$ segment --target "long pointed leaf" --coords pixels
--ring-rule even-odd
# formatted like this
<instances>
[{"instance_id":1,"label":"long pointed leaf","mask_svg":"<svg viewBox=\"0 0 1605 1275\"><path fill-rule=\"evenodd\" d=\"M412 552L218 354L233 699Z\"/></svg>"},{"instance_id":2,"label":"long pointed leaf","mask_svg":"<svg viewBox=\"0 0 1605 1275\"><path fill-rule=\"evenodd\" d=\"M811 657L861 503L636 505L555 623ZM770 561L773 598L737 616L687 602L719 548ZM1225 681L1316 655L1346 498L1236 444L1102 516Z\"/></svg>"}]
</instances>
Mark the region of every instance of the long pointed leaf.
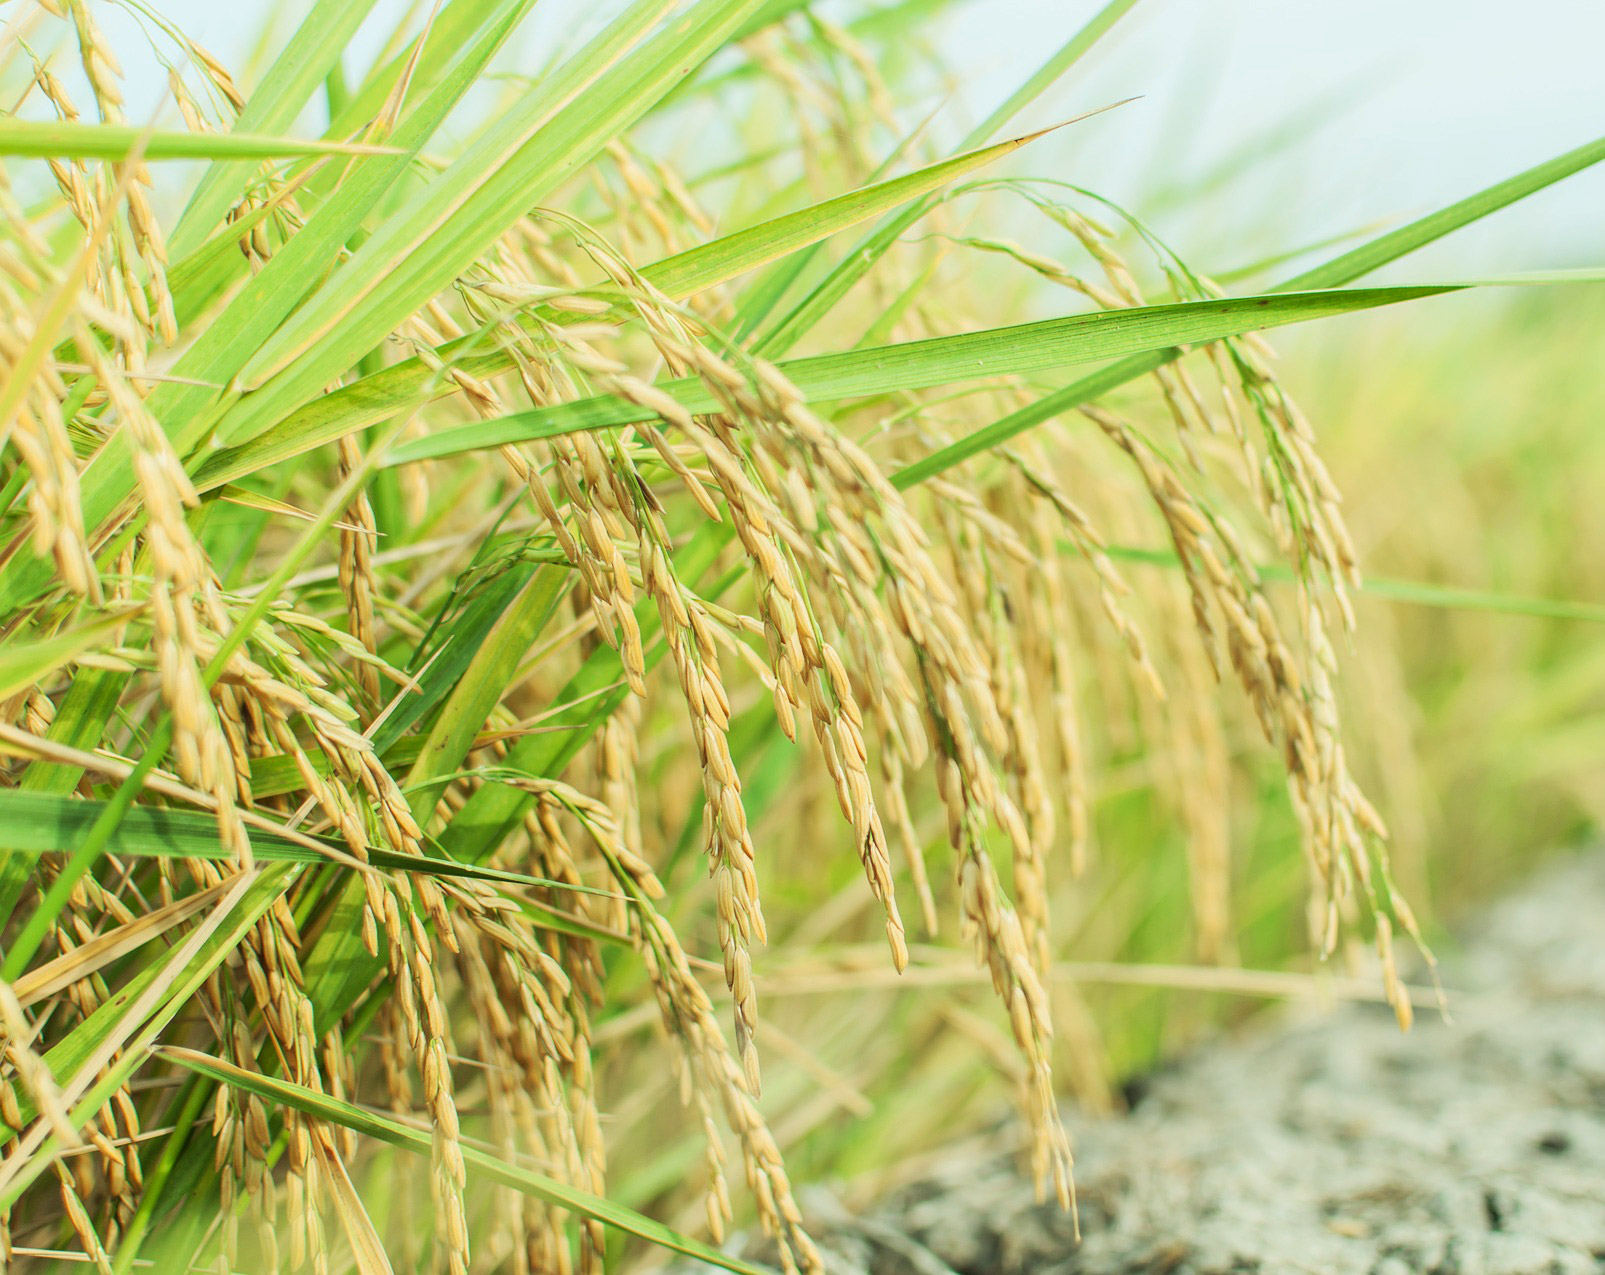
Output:
<instances>
[{"instance_id":1,"label":"long pointed leaf","mask_svg":"<svg viewBox=\"0 0 1605 1275\"><path fill-rule=\"evenodd\" d=\"M393 153L390 148L360 144L302 140L242 133L224 134L142 129L130 126L26 120L0 116L0 157L72 158L124 161L137 152L143 160L190 159L261 159L318 155L373 155Z\"/></svg>"},{"instance_id":2,"label":"long pointed leaf","mask_svg":"<svg viewBox=\"0 0 1605 1275\"><path fill-rule=\"evenodd\" d=\"M1275 326L1332 316L1456 290L1457 285L1430 285L1242 297L1107 311L792 361L780 366L807 398L817 401L878 395L997 376L1037 372L1120 357L1134 352L1215 340ZM439 431L395 448L386 463L396 465L512 443L654 419L651 411L613 396L601 396ZM685 378L659 387L694 413L715 410L718 403L700 380Z\"/></svg>"},{"instance_id":3,"label":"long pointed leaf","mask_svg":"<svg viewBox=\"0 0 1605 1275\"><path fill-rule=\"evenodd\" d=\"M220 842L215 817L194 812L136 805L126 812L111 835L107 852L132 858L201 859L228 862L232 853ZM12 852L35 856L70 849L84 838L107 803L42 793L30 793L0 789L0 821L4 822L6 843ZM434 857L403 855L374 845L366 850L373 867L445 878L477 879L507 885L600 894L607 892L521 873ZM299 840L252 828L252 853L262 861L302 864L330 863L330 858ZM313 837L336 854L346 854L344 844L331 838Z\"/></svg>"},{"instance_id":4,"label":"long pointed leaf","mask_svg":"<svg viewBox=\"0 0 1605 1275\"><path fill-rule=\"evenodd\" d=\"M471 1145L462 1146L463 1158L474 1176L513 1189L573 1213L593 1219L664 1247L741 1275L767 1275L762 1269L727 1255L625 1207L491 1155ZM160 1051L165 1058L197 1074L396 1147L426 1155L431 1153L432 1133L405 1125L386 1115L351 1104L282 1079L254 1073L190 1049L167 1047Z\"/></svg>"},{"instance_id":5,"label":"long pointed leaf","mask_svg":"<svg viewBox=\"0 0 1605 1275\"><path fill-rule=\"evenodd\" d=\"M902 176L875 183L714 240L643 268L641 275L672 299L682 299L727 281L940 188L967 174L1001 159L1064 125L1058 125L954 156Z\"/></svg>"}]
</instances>

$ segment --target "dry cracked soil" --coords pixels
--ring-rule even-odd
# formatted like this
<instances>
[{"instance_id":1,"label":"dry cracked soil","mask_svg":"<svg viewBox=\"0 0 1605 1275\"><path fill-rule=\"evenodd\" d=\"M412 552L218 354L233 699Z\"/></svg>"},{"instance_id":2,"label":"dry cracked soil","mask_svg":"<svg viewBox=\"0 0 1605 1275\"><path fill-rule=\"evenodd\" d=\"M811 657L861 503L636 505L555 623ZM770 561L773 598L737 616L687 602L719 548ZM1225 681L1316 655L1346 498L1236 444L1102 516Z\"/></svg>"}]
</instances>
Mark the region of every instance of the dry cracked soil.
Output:
<instances>
[{"instance_id":1,"label":"dry cracked soil","mask_svg":"<svg viewBox=\"0 0 1605 1275\"><path fill-rule=\"evenodd\" d=\"M1444 964L1452 1021L1423 1013L1407 1035L1381 1006L1359 1005L1278 1015L1182 1057L1143 1081L1131 1112L1101 1121L1072 1114L1082 1237L1057 1207L1038 1205L1012 1153L957 1149L928 1175L851 1214L823 1190L807 1193L810 1221L833 1275L1227 1275L1317 1272L1321 1275L1605 1275L1605 855L1594 853L1557 863L1463 930L1464 947ZM764 1246L736 1241L737 1252L762 1262Z\"/></svg>"}]
</instances>

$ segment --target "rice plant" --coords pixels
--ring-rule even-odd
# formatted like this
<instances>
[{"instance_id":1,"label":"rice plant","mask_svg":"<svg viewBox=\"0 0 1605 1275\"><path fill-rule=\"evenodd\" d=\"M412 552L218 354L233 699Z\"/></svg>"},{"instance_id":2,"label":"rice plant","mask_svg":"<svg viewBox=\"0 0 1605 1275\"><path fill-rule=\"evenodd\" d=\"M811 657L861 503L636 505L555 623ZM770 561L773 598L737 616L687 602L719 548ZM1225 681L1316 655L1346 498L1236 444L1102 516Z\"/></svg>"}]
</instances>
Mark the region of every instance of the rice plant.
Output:
<instances>
[{"instance_id":1,"label":"rice plant","mask_svg":"<svg viewBox=\"0 0 1605 1275\"><path fill-rule=\"evenodd\" d=\"M0 1245L21 1268L72 1252L104 1269L596 1271L619 1258L619 1234L749 1270L714 1247L740 1211L773 1235L786 1270L816 1271L760 1061L809 1049L768 1022L764 987L823 934L875 934L887 970L942 968L938 935L954 928L994 994L1042 1191L1072 1206L1071 1154L1056 1108L1052 909L1095 854L1141 857L1143 844L1092 846L1088 736L1138 761L1157 739L1191 760L1157 777L1185 834L1192 936L1201 960L1229 957L1231 722L1252 721L1283 777L1319 949L1365 934L1401 1024L1412 1014L1392 945L1420 931L1391 878L1384 821L1351 774L1333 673L1362 572L1312 427L1273 371L1262 330L1447 293L1467 284L1349 287L1377 268L1605 157L1596 141L1253 295L1231 295L1176 256L1134 214L1010 160L1042 136L1038 103L1134 5L1112 0L956 146L939 149L878 70L929 5L899 3L837 26L798 0L637 0L536 75L497 63L534 0L444 0L361 69L343 57L373 0L318 0L248 90L210 53L133 0L171 91L155 127L126 117L118 61L89 0L38 0L2 14L0 315L2 681ZM1061 316L1023 323L974 279L1031 279L1063 298ZM621 1200L666 1201L690 1178L704 1217L670 1227ZM1023 245L985 229L1023 208L1039 234ZM1172 574L1134 573L1131 547L1159 545ZM812 1079L851 1110L852 1086L814 1065ZM157 180L166 162L200 161L177 186Z\"/></svg>"}]
</instances>

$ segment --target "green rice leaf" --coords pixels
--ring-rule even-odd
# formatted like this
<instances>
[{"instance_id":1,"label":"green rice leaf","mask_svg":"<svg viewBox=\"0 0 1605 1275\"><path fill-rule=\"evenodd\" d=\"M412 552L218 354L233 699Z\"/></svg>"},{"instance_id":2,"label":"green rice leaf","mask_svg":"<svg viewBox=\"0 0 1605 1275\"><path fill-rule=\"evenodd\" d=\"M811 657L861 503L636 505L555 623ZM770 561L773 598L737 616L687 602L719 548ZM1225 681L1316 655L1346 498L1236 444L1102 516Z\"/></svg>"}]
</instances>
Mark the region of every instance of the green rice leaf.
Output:
<instances>
[{"instance_id":1,"label":"green rice leaf","mask_svg":"<svg viewBox=\"0 0 1605 1275\"><path fill-rule=\"evenodd\" d=\"M1285 324L1332 316L1457 290L1454 284L1243 297L1106 311L791 361L779 366L810 401L824 401L871 396L1006 375L1019 375L1094 362L1176 345L1210 341ZM443 430L394 448L386 463L398 465L514 443L654 419L651 411L616 397L602 396ZM693 413L715 410L717 402L700 380L686 378L660 386Z\"/></svg>"},{"instance_id":2,"label":"green rice leaf","mask_svg":"<svg viewBox=\"0 0 1605 1275\"><path fill-rule=\"evenodd\" d=\"M940 188L973 171L999 160L1064 125L1057 125L956 156L761 223L644 267L641 275L673 300L683 299L737 277Z\"/></svg>"},{"instance_id":3,"label":"green rice leaf","mask_svg":"<svg viewBox=\"0 0 1605 1275\"><path fill-rule=\"evenodd\" d=\"M136 804L126 812L111 835L106 852L136 858L195 859L228 862L233 856L220 842L215 818L208 814ZM69 850L85 837L107 802L16 790L0 790L0 820L4 821L6 840L11 850L32 856ZM427 856L406 855L372 845L366 849L371 865L387 871L405 871L433 877L473 879L520 887L554 889L604 895L608 893L526 874ZM310 838L327 846L331 854L326 856L298 840L255 827L251 831L253 855L264 861L303 864L330 864L332 855L346 856L350 853L340 840L320 835Z\"/></svg>"},{"instance_id":4,"label":"green rice leaf","mask_svg":"<svg viewBox=\"0 0 1605 1275\"><path fill-rule=\"evenodd\" d=\"M0 115L0 156L124 161L136 153L144 160L193 159L238 160L324 155L374 155L395 153L391 148L351 143L301 140L244 133L208 133L144 129L131 126L26 120Z\"/></svg>"},{"instance_id":5,"label":"green rice leaf","mask_svg":"<svg viewBox=\"0 0 1605 1275\"><path fill-rule=\"evenodd\" d=\"M472 1177L511 1188L578 1215L588 1217L658 1245L741 1275L768 1275L763 1269L738 1260L634 1211L502 1159L466 1143L461 1150ZM397 1122L389 1116L336 1099L285 1080L248 1071L213 1057L186 1048L166 1047L160 1051L164 1058L197 1074L257 1096L277 1106L293 1109L387 1144L428 1156L432 1147L432 1133Z\"/></svg>"},{"instance_id":6,"label":"green rice leaf","mask_svg":"<svg viewBox=\"0 0 1605 1275\"><path fill-rule=\"evenodd\" d=\"M442 625L427 655L414 662L426 665L417 676L419 690L406 696L374 732L374 746L390 760L395 746L403 740L404 733L437 708L463 679L489 633L530 580L534 568L523 564L511 567L486 583L451 622Z\"/></svg>"},{"instance_id":7,"label":"green rice leaf","mask_svg":"<svg viewBox=\"0 0 1605 1275\"><path fill-rule=\"evenodd\" d=\"M616 651L604 645L596 648L555 697L557 702L569 706L550 723L565 729L519 739L500 764L507 769L534 775L559 775L629 692ZM486 784L477 789L440 835L443 847L457 860L485 862L534 802L532 795L506 785ZM686 581L698 580L712 568L728 537L727 525L705 526L675 558L676 569ZM646 598L637 604L637 618L646 651L646 665L649 672L666 652L664 643L653 640L662 628L654 606ZM713 583L706 596L719 597L729 582L729 578Z\"/></svg>"},{"instance_id":8,"label":"green rice leaf","mask_svg":"<svg viewBox=\"0 0 1605 1275\"><path fill-rule=\"evenodd\" d=\"M407 786L421 786L461 767L477 735L501 698L516 684L515 673L541 630L551 617L571 580L567 570L543 565L534 570L523 589L483 636L470 647L472 658L434 724L406 779ZM415 799L414 815L425 816L435 803L432 795L422 791Z\"/></svg>"},{"instance_id":9,"label":"green rice leaf","mask_svg":"<svg viewBox=\"0 0 1605 1275\"><path fill-rule=\"evenodd\" d=\"M50 741L83 750L97 746L114 714L127 676L102 669L79 669L45 734ZM83 774L82 769L64 764L33 761L23 773L17 787L22 791L65 795L73 791ZM31 856L0 851L0 917L10 917L37 868Z\"/></svg>"},{"instance_id":10,"label":"green rice leaf","mask_svg":"<svg viewBox=\"0 0 1605 1275\"><path fill-rule=\"evenodd\" d=\"M1392 602L1457 611L1475 611L1531 618L1605 624L1605 605L1573 600L1530 596L1494 590L1475 589L1367 574L1358 588L1361 594ZM1173 549L1105 545L1104 552L1113 560L1180 569L1181 561ZM1290 567L1281 563L1261 563L1254 568L1263 579L1291 584L1298 579ZM1075 547L1067 542L1062 547L1071 552Z\"/></svg>"},{"instance_id":11,"label":"green rice leaf","mask_svg":"<svg viewBox=\"0 0 1605 1275\"><path fill-rule=\"evenodd\" d=\"M327 134L338 137L358 135L376 118L410 67L407 89L408 102L420 101L432 95L458 62L461 54L475 44L478 36L509 6L480 0L450 0L439 8L428 24L422 49L418 50L418 37L409 41L387 61L375 67L342 105L336 106ZM312 178L313 189L323 189L319 175ZM520 4L519 20L532 5Z\"/></svg>"}]
</instances>

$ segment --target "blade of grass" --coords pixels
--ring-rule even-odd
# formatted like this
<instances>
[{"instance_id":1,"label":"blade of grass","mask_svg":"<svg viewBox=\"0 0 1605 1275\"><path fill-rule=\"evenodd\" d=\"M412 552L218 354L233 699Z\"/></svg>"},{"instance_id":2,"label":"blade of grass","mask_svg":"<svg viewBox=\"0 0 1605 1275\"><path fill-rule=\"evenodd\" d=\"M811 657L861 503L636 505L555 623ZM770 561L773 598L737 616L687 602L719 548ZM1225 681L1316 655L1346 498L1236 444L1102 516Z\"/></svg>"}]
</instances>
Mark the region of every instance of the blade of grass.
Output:
<instances>
[{"instance_id":1,"label":"blade of grass","mask_svg":"<svg viewBox=\"0 0 1605 1275\"><path fill-rule=\"evenodd\" d=\"M1477 611L1539 619L1605 623L1605 605L1443 585L1367 574L1360 585L1360 593L1400 603L1460 611ZM1110 545L1104 548L1111 559L1148 565L1179 568L1182 563L1173 550ZM1291 568L1281 563L1258 564L1254 569L1267 580L1291 583L1297 578ZM1068 542L1062 547L1074 550Z\"/></svg>"},{"instance_id":2,"label":"blade of grass","mask_svg":"<svg viewBox=\"0 0 1605 1275\"><path fill-rule=\"evenodd\" d=\"M766 1275L763 1269L733 1258L632 1210L511 1163L465 1143L461 1152L474 1177L513 1189L573 1213L596 1220L658 1245L741 1275ZM400 1123L388 1116L356 1106L281 1079L253 1073L198 1051L168 1046L159 1050L161 1056L180 1066L231 1087L400 1148L426 1155L431 1153L432 1134Z\"/></svg>"},{"instance_id":3,"label":"blade of grass","mask_svg":"<svg viewBox=\"0 0 1605 1275\"><path fill-rule=\"evenodd\" d=\"M513 687L515 672L539 634L553 614L571 579L567 570L544 565L536 569L514 601L472 650L472 660L447 700L406 778L407 787L426 785L436 777L458 770L497 703ZM413 799L414 817L425 817L434 805L434 797L421 792Z\"/></svg>"},{"instance_id":4,"label":"blade of grass","mask_svg":"<svg viewBox=\"0 0 1605 1275\"><path fill-rule=\"evenodd\" d=\"M1334 287L1350 283L1448 234L1485 217L1605 159L1605 137L1587 143L1372 240L1321 265L1290 278L1272 290L1289 291Z\"/></svg>"},{"instance_id":5,"label":"blade of grass","mask_svg":"<svg viewBox=\"0 0 1605 1275\"><path fill-rule=\"evenodd\" d=\"M997 161L1044 136L1077 121L1068 121L955 156L901 176L875 183L714 240L643 268L642 276L672 299L679 300L734 278L949 184L959 177Z\"/></svg>"},{"instance_id":6,"label":"blade of grass","mask_svg":"<svg viewBox=\"0 0 1605 1275\"><path fill-rule=\"evenodd\" d=\"M329 1184L329 1194L333 1197L334 1211L341 1222L353 1254L357 1275L394 1275L387 1253L357 1189L350 1179L343 1159L321 1140L314 1140L314 1150Z\"/></svg>"},{"instance_id":7,"label":"blade of grass","mask_svg":"<svg viewBox=\"0 0 1605 1275\"><path fill-rule=\"evenodd\" d=\"M136 804L127 811L108 838L106 853L135 858L230 860L230 852L220 843L215 820L205 814ZM107 806L106 802L15 790L0 790L0 811L13 852L35 856L71 848L85 838ZM369 862L376 868L446 878L468 878L516 886L605 895L609 892L539 877L436 857L403 855L379 846L368 847ZM305 842L310 839L343 856L345 844L334 838L301 834L296 839L253 828L252 852L263 861L308 864L327 864L331 858Z\"/></svg>"},{"instance_id":8,"label":"blade of grass","mask_svg":"<svg viewBox=\"0 0 1605 1275\"><path fill-rule=\"evenodd\" d=\"M155 1164L144 1171L144 1192L134 1216L126 1228L114 1260L113 1275L127 1275L134 1269L142 1244L160 1207L164 1192L188 1140L188 1136L211 1094L212 1085L202 1077L192 1076L178 1100L172 1131L163 1140Z\"/></svg>"},{"instance_id":9,"label":"blade of grass","mask_svg":"<svg viewBox=\"0 0 1605 1275\"><path fill-rule=\"evenodd\" d=\"M381 65L376 65L361 84L340 103L331 102L329 135L339 137L356 135L377 118L404 75L410 70L409 95L413 100L431 95L446 75L460 52L472 45L495 11L483 0L451 0L435 14L425 34L422 51L417 50L417 36ZM320 178L314 178L314 186L321 186Z\"/></svg>"},{"instance_id":10,"label":"blade of grass","mask_svg":"<svg viewBox=\"0 0 1605 1275\"><path fill-rule=\"evenodd\" d=\"M247 133L206 133L144 129L131 126L26 120L0 116L0 156L14 157L90 159L122 162L138 151L144 160L189 159L264 159L318 155L375 155L395 153L389 147L265 136Z\"/></svg>"},{"instance_id":11,"label":"blade of grass","mask_svg":"<svg viewBox=\"0 0 1605 1275\"><path fill-rule=\"evenodd\" d=\"M407 696L373 733L374 746L389 759L392 749L402 738L403 734L440 705L453 688L461 682L490 631L528 583L535 569L522 563L503 571L482 587L461 612L439 633L429 649L429 654L413 661L415 667L429 661L419 676L418 692Z\"/></svg>"},{"instance_id":12,"label":"blade of grass","mask_svg":"<svg viewBox=\"0 0 1605 1275\"><path fill-rule=\"evenodd\" d=\"M1131 353L1213 340L1280 325L1322 318L1457 290L1457 285L1425 285L1243 297L1105 311L785 362L779 366L805 396L814 402L879 395L995 376L1024 374L1120 357ZM398 465L513 443L655 419L653 412L616 397L601 396L441 430L397 447L384 463ZM659 386L694 413L715 410L718 402L700 380L687 378Z\"/></svg>"},{"instance_id":13,"label":"blade of grass","mask_svg":"<svg viewBox=\"0 0 1605 1275\"><path fill-rule=\"evenodd\" d=\"M629 692L624 682L618 656L609 646L598 647L556 696L557 702L574 705L555 720L573 729L521 739L500 763L508 769L535 775L558 775ZM517 824L534 800L529 794L505 785L487 784L476 790L441 834L441 844L454 859L482 863ZM699 580L714 564L726 540L727 528L711 526L705 528L675 557L676 572L687 581ZM660 628L654 606L645 600L638 604L637 618L646 650L646 663L649 671L666 651L663 642L654 640ZM739 574L738 570L715 582L705 595L716 598Z\"/></svg>"}]
</instances>

